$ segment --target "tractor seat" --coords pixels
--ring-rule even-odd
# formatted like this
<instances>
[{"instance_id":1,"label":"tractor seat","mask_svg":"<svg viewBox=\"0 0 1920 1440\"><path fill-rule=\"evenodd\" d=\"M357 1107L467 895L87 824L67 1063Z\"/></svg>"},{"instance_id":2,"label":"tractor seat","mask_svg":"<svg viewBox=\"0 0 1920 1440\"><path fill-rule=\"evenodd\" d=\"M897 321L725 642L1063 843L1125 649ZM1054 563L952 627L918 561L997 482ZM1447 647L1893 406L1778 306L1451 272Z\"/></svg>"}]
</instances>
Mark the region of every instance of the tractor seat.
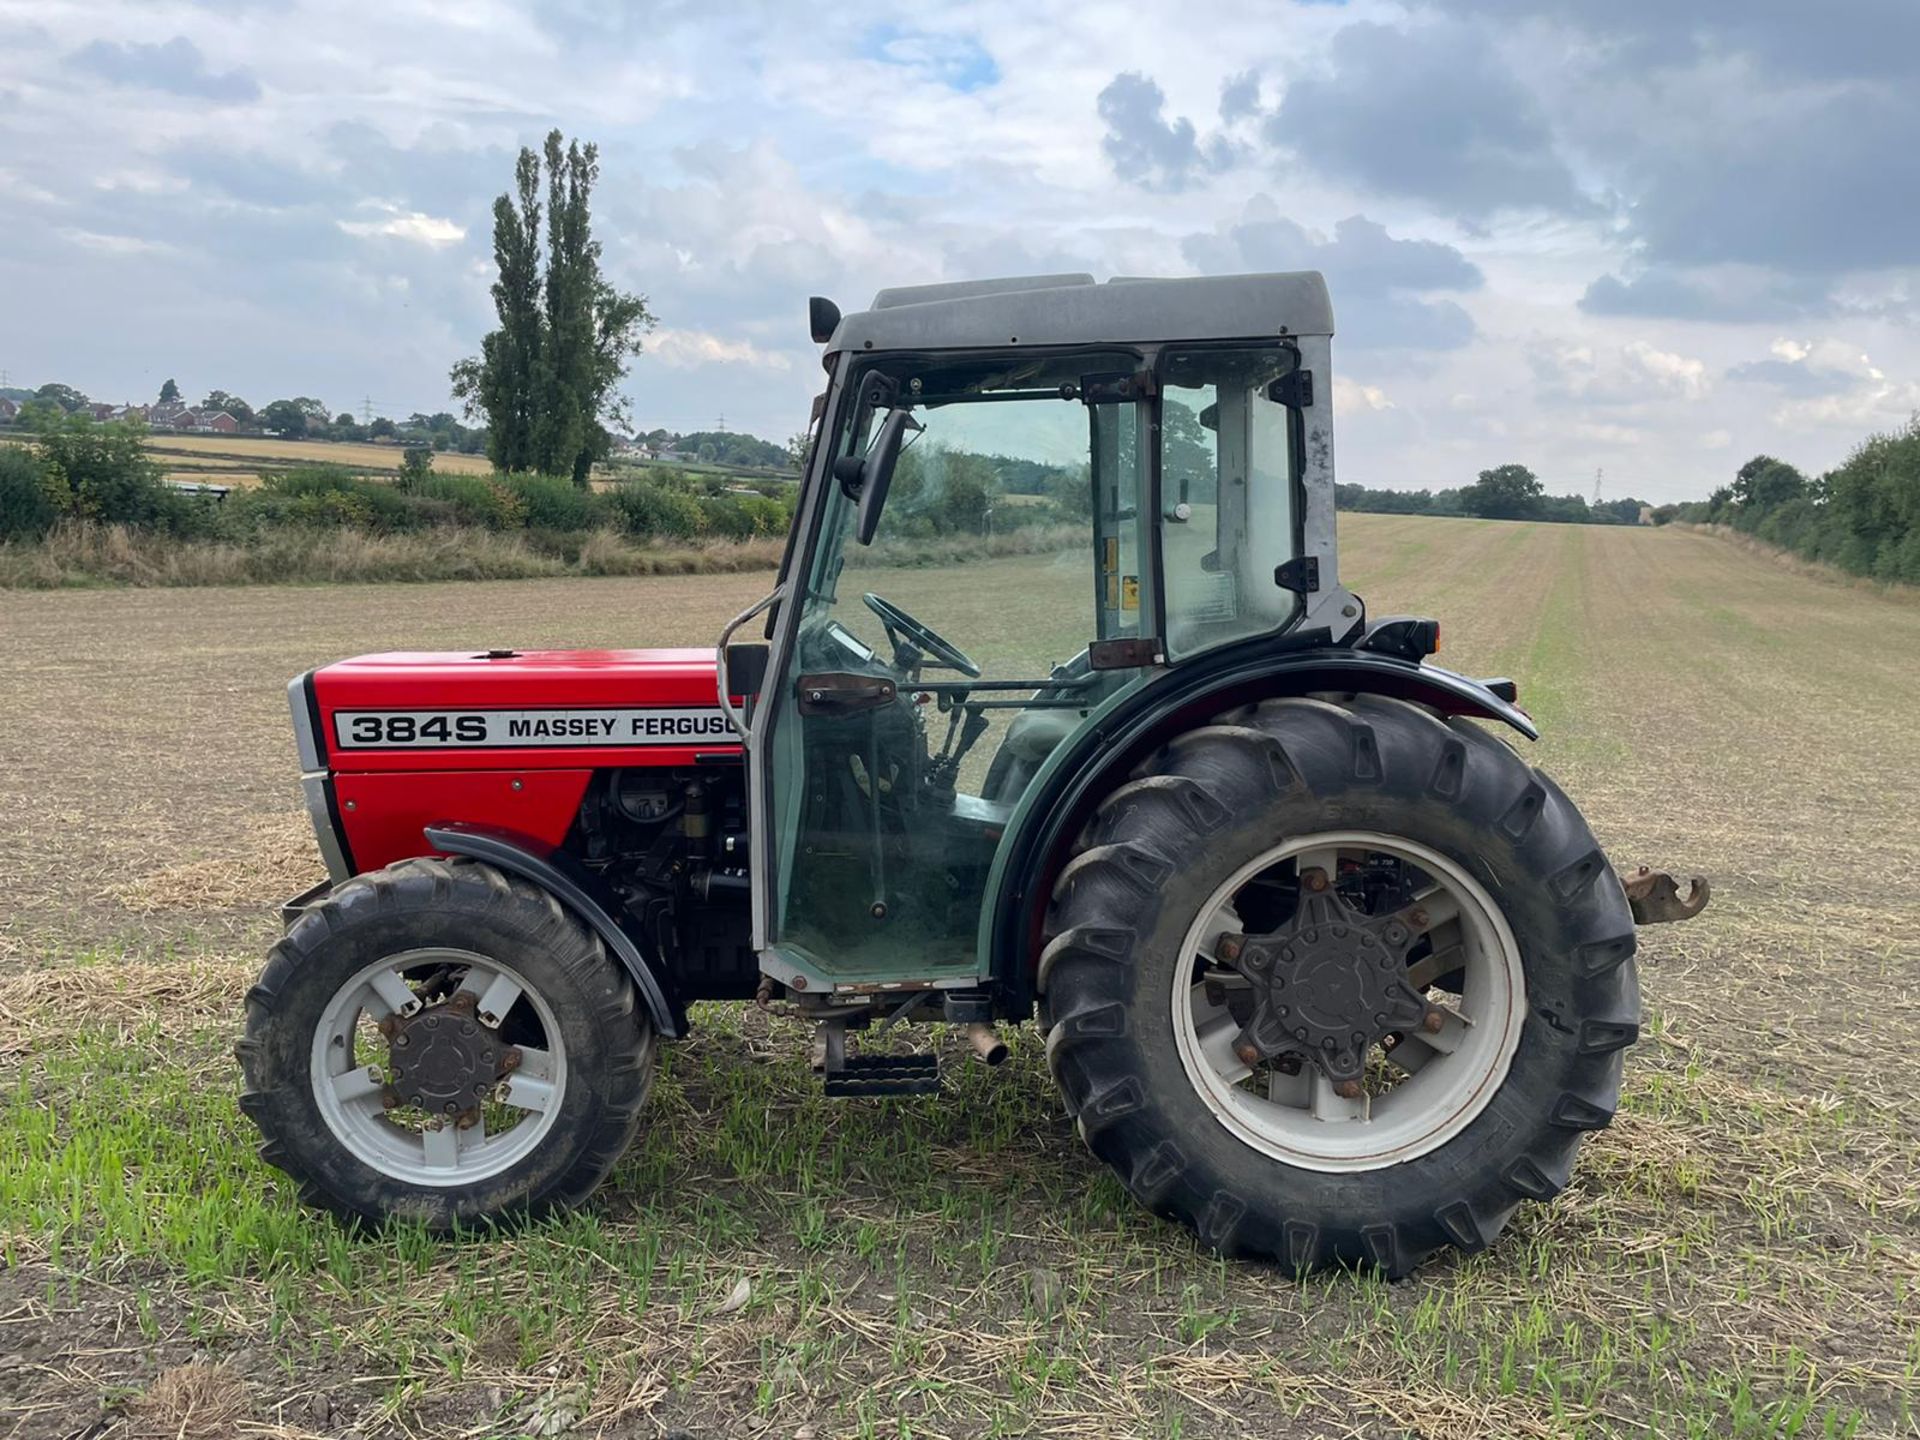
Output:
<instances>
[{"instance_id":1,"label":"tractor seat","mask_svg":"<svg viewBox=\"0 0 1920 1440\"><path fill-rule=\"evenodd\" d=\"M1009 724L1002 744L1007 753L1030 770L1037 767L1083 723L1080 710L1047 709L1027 711L1016 716Z\"/></svg>"}]
</instances>

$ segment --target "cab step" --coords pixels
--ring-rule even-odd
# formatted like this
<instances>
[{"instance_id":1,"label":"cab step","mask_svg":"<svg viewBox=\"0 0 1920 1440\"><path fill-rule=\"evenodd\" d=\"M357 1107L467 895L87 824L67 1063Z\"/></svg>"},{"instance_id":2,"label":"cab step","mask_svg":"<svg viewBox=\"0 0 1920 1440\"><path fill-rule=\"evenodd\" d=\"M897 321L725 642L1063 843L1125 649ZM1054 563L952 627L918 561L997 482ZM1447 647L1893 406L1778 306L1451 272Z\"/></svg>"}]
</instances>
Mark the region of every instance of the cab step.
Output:
<instances>
[{"instance_id":1,"label":"cab step","mask_svg":"<svg viewBox=\"0 0 1920 1440\"><path fill-rule=\"evenodd\" d=\"M838 1098L910 1096L940 1093L941 1087L938 1056L930 1054L862 1055L845 1057L839 1068L826 1072L823 1077L825 1095Z\"/></svg>"}]
</instances>

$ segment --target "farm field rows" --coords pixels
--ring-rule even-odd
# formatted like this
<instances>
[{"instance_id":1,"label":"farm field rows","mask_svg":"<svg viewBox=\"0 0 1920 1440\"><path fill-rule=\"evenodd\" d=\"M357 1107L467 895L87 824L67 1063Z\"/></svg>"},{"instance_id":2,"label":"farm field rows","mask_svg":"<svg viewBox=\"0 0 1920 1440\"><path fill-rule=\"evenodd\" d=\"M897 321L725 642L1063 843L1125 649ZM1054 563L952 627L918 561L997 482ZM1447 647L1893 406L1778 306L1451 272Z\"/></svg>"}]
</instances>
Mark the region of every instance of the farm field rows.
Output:
<instances>
[{"instance_id":1,"label":"farm field rows","mask_svg":"<svg viewBox=\"0 0 1920 1440\"><path fill-rule=\"evenodd\" d=\"M1309 1437L1920 1436L1920 1136L1910 1058L1920 1051L1920 602L1805 575L1700 533L1343 515L1342 576L1376 612L1442 616L1445 665L1513 678L1546 735L1530 752L1583 807L1613 860L1712 875L1717 898L1699 921L1640 932L1645 1021L1614 1126L1591 1137L1570 1190L1549 1207L1524 1206L1497 1247L1389 1285L1367 1276L1293 1277L1212 1257L1138 1209L1071 1133L1032 1031L1019 1031L1012 1063L988 1072L950 1052L947 1097L886 1104L823 1100L797 1028L755 1012L711 1007L665 1061L637 1147L586 1211L516 1233L451 1244L408 1232L356 1237L309 1213L253 1154L230 1053L243 993L274 933L271 908L320 873L298 796L283 684L309 664L373 649L703 644L766 587L765 575L364 587L14 593L0 599L0 1263L0 1437L130 1436L173 1416L154 1386L203 1385L198 1434L751 1436L994 1435ZM1020 561L860 575L964 644L1019 637L997 580Z\"/></svg>"},{"instance_id":2,"label":"farm field rows","mask_svg":"<svg viewBox=\"0 0 1920 1440\"><path fill-rule=\"evenodd\" d=\"M369 473L398 472L403 446L372 443L285 440L226 435L202 435L155 432L148 437L148 448L169 471L168 479L204 479L211 483L256 484L260 471L300 464L339 465ZM445 473L489 475L493 468L485 456L443 451L434 455L434 468ZM194 473L203 470L221 473L203 475Z\"/></svg>"}]
</instances>

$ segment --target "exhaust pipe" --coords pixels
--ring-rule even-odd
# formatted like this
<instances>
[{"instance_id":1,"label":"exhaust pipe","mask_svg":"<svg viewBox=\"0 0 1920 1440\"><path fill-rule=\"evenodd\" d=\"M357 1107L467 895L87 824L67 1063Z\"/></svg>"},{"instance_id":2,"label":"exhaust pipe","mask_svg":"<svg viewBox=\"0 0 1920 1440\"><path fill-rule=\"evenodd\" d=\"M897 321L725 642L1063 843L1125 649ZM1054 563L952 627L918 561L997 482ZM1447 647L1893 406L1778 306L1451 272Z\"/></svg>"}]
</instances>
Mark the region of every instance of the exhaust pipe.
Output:
<instances>
[{"instance_id":1,"label":"exhaust pipe","mask_svg":"<svg viewBox=\"0 0 1920 1440\"><path fill-rule=\"evenodd\" d=\"M1007 1059L1009 1052L1007 1046L992 1025L979 1022L965 1024L963 1031L977 1058L990 1067L999 1065Z\"/></svg>"}]
</instances>

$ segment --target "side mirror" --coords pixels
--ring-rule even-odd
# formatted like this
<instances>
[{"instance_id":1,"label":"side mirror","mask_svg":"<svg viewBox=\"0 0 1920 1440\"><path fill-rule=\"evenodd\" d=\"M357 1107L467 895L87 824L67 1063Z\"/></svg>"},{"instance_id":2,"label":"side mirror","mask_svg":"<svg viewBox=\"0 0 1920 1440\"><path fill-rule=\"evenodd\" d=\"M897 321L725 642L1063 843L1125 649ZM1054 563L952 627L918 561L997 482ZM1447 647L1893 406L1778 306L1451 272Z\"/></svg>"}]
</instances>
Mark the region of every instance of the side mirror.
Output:
<instances>
[{"instance_id":1,"label":"side mirror","mask_svg":"<svg viewBox=\"0 0 1920 1440\"><path fill-rule=\"evenodd\" d=\"M874 441L862 459L856 529L856 540L863 546L872 543L907 430L919 433L924 427L913 419L905 408L897 408L889 411Z\"/></svg>"},{"instance_id":2,"label":"side mirror","mask_svg":"<svg viewBox=\"0 0 1920 1440\"><path fill-rule=\"evenodd\" d=\"M841 313L837 305L827 297L815 296L809 298L809 329L811 338L815 344L825 344L830 340L841 319Z\"/></svg>"}]
</instances>

